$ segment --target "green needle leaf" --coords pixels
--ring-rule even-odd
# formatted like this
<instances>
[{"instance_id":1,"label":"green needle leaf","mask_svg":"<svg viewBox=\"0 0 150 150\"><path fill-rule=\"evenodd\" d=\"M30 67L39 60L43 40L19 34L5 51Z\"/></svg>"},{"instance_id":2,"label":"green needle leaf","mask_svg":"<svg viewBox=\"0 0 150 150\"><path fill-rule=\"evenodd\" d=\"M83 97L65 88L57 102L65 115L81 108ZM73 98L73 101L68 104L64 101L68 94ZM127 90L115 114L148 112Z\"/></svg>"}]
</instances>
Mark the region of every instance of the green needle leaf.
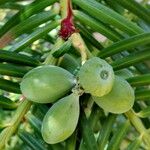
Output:
<instances>
[{"instance_id":1,"label":"green needle leaf","mask_svg":"<svg viewBox=\"0 0 150 150\"><path fill-rule=\"evenodd\" d=\"M10 0L6 0L4 1L5 0L0 0L0 5L1 5L8 2Z\"/></svg>"},{"instance_id":2,"label":"green needle leaf","mask_svg":"<svg viewBox=\"0 0 150 150\"><path fill-rule=\"evenodd\" d=\"M21 41L13 45L12 49L10 50L13 51L18 52L22 50L27 47L27 46L31 44L35 41L43 36L44 36L53 29L57 27L58 26L60 22L58 21L54 21L52 22L51 22L45 25L44 27L40 27L38 28L28 36Z\"/></svg>"},{"instance_id":3,"label":"green needle leaf","mask_svg":"<svg viewBox=\"0 0 150 150\"><path fill-rule=\"evenodd\" d=\"M89 42L95 47L99 50L101 50L103 47L100 42L99 42L94 38L92 34L94 34L87 29L79 24L77 24L77 28L79 28L80 33L84 38L84 40L87 40Z\"/></svg>"},{"instance_id":4,"label":"green needle leaf","mask_svg":"<svg viewBox=\"0 0 150 150\"><path fill-rule=\"evenodd\" d=\"M16 14L10 19L6 23L0 30L0 37L2 37L7 31L20 22L26 19L34 14L35 14L39 12L45 8L45 7L50 5L54 3L55 2L57 1L55 0L43 0L41 1L36 1L32 3L27 6L22 10L20 11Z\"/></svg>"},{"instance_id":5,"label":"green needle leaf","mask_svg":"<svg viewBox=\"0 0 150 150\"><path fill-rule=\"evenodd\" d=\"M140 63L145 60L149 60L150 58L150 49L145 49L147 50L144 50L140 52L135 53L121 59L119 59L115 61L110 65L112 65L114 70L117 70L125 68L135 64Z\"/></svg>"},{"instance_id":6,"label":"green needle leaf","mask_svg":"<svg viewBox=\"0 0 150 150\"><path fill-rule=\"evenodd\" d=\"M7 80L0 78L0 89L10 92L20 94L21 93L19 84L15 82L13 82L9 80Z\"/></svg>"},{"instance_id":7,"label":"green needle leaf","mask_svg":"<svg viewBox=\"0 0 150 150\"><path fill-rule=\"evenodd\" d=\"M132 142L129 144L126 150L138 150L141 145L142 141L140 136L139 138L137 138Z\"/></svg>"},{"instance_id":8,"label":"green needle leaf","mask_svg":"<svg viewBox=\"0 0 150 150\"><path fill-rule=\"evenodd\" d=\"M81 131L82 131L83 141L88 149L89 150L98 150L98 149L95 137L94 138L94 134L87 119L86 118L85 114L84 113L83 111L82 114L80 115L82 115L80 119Z\"/></svg>"},{"instance_id":9,"label":"green needle leaf","mask_svg":"<svg viewBox=\"0 0 150 150\"><path fill-rule=\"evenodd\" d=\"M41 137L41 127L42 123L41 120L38 119L38 118L31 114L30 113L27 117L28 120L31 125L34 129L36 133L38 133Z\"/></svg>"},{"instance_id":10,"label":"green needle leaf","mask_svg":"<svg viewBox=\"0 0 150 150\"><path fill-rule=\"evenodd\" d=\"M1 64L0 62L0 74L2 75L6 75L16 77L23 77L25 73L26 73L31 69L28 69L24 67L14 65L10 64Z\"/></svg>"},{"instance_id":11,"label":"green needle leaf","mask_svg":"<svg viewBox=\"0 0 150 150\"><path fill-rule=\"evenodd\" d=\"M44 143L40 143L42 142L31 134L25 131L22 131L21 133L21 131L18 133L20 138L28 145L33 149L31 150L48 150L44 145Z\"/></svg>"},{"instance_id":12,"label":"green needle leaf","mask_svg":"<svg viewBox=\"0 0 150 150\"><path fill-rule=\"evenodd\" d=\"M100 33L107 37L109 39L113 41L119 41L121 37L113 28L111 28L108 26L104 24L99 21L97 21L97 20L82 12L77 10L74 11L75 18L81 22L82 23L90 27L91 27L92 30Z\"/></svg>"},{"instance_id":13,"label":"green needle leaf","mask_svg":"<svg viewBox=\"0 0 150 150\"><path fill-rule=\"evenodd\" d=\"M106 121L103 125L100 131L97 141L99 149L100 150L104 149L110 136L111 130L112 132L112 127L115 121L116 117L116 115L109 115L109 116Z\"/></svg>"},{"instance_id":14,"label":"green needle leaf","mask_svg":"<svg viewBox=\"0 0 150 150\"><path fill-rule=\"evenodd\" d=\"M9 110L13 109L16 109L18 105L16 105L18 104L14 102L8 98L2 95L0 95L0 107L6 109L11 109Z\"/></svg>"},{"instance_id":15,"label":"green needle leaf","mask_svg":"<svg viewBox=\"0 0 150 150\"><path fill-rule=\"evenodd\" d=\"M144 7L134 0L115 0L116 2L126 9L132 12L143 20L150 24L150 14L149 10Z\"/></svg>"},{"instance_id":16,"label":"green needle leaf","mask_svg":"<svg viewBox=\"0 0 150 150\"><path fill-rule=\"evenodd\" d=\"M121 142L125 135L130 125L130 122L127 120L126 122L122 124L120 128L118 128L118 129L113 136L109 144L108 145L108 150L118 150Z\"/></svg>"},{"instance_id":17,"label":"green needle leaf","mask_svg":"<svg viewBox=\"0 0 150 150\"><path fill-rule=\"evenodd\" d=\"M133 48L140 46L145 45L150 43L150 33L143 33L145 34L141 34L134 36L133 36L127 39L123 40L120 41L115 43L108 47L102 50L98 55L99 57L104 58L111 56L115 54L126 50L131 50L129 49L133 50Z\"/></svg>"},{"instance_id":18,"label":"green needle leaf","mask_svg":"<svg viewBox=\"0 0 150 150\"><path fill-rule=\"evenodd\" d=\"M56 49L54 53L51 54L56 58L58 58L62 56L70 50L71 46L72 45L71 40L70 40L66 41L66 42L61 45L63 46L60 46L57 50Z\"/></svg>"},{"instance_id":19,"label":"green needle leaf","mask_svg":"<svg viewBox=\"0 0 150 150\"><path fill-rule=\"evenodd\" d=\"M13 35L14 38L16 38L20 35L27 32L27 33L33 29L34 28L39 26L39 25L48 21L56 16L56 14L51 11L51 12L49 11L45 11L47 12L42 12L33 16L32 15L29 19L28 17L27 19L22 21L18 24L10 29L4 36L5 37L10 36L8 35ZM2 39L3 41L3 36L0 40L0 43Z\"/></svg>"},{"instance_id":20,"label":"green needle leaf","mask_svg":"<svg viewBox=\"0 0 150 150\"><path fill-rule=\"evenodd\" d=\"M119 29L124 32L129 34L130 35L134 35L145 32L139 27L135 24L128 20L124 17L117 13L111 9L105 6L100 3L99 3L94 0L73 0L73 2L87 12L92 16L100 21L102 21L104 23L109 24Z\"/></svg>"},{"instance_id":21,"label":"green needle leaf","mask_svg":"<svg viewBox=\"0 0 150 150\"><path fill-rule=\"evenodd\" d=\"M15 2L12 1L5 4L1 5L0 4L0 8L5 9L10 9L21 10L25 7L23 5L15 3Z\"/></svg>"},{"instance_id":22,"label":"green needle leaf","mask_svg":"<svg viewBox=\"0 0 150 150\"><path fill-rule=\"evenodd\" d=\"M150 83L150 74L144 74L146 75L137 76L129 78L126 80L133 86L142 86L149 85Z\"/></svg>"},{"instance_id":23,"label":"green needle leaf","mask_svg":"<svg viewBox=\"0 0 150 150\"><path fill-rule=\"evenodd\" d=\"M8 51L0 50L0 62L8 62L20 65L35 66L41 65L40 64L40 62L38 60L23 54L19 54L12 52Z\"/></svg>"},{"instance_id":24,"label":"green needle leaf","mask_svg":"<svg viewBox=\"0 0 150 150\"><path fill-rule=\"evenodd\" d=\"M150 99L150 90L148 89L144 89L146 90L139 90L135 91L135 94L136 100L146 100Z\"/></svg>"},{"instance_id":25,"label":"green needle leaf","mask_svg":"<svg viewBox=\"0 0 150 150\"><path fill-rule=\"evenodd\" d=\"M146 118L150 116L150 106L149 106L145 108L140 111L141 112L136 113L136 115L142 118Z\"/></svg>"}]
</instances>

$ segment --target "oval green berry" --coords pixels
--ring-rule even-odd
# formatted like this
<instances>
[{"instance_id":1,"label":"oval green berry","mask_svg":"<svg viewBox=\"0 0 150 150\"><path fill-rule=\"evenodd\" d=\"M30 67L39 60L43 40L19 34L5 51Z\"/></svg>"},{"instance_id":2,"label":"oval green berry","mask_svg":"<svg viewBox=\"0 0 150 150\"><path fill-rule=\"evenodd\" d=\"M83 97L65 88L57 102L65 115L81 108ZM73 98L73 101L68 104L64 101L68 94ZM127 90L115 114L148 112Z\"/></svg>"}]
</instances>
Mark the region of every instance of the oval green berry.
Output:
<instances>
[{"instance_id":1,"label":"oval green berry","mask_svg":"<svg viewBox=\"0 0 150 150\"><path fill-rule=\"evenodd\" d=\"M100 97L104 95L105 95L111 91L113 85L114 79L114 73L112 68L106 61L101 59L97 57L94 57L85 62L85 63L81 68L79 72L79 82L85 91L86 93L90 93L91 95Z\"/></svg>"},{"instance_id":2,"label":"oval green berry","mask_svg":"<svg viewBox=\"0 0 150 150\"><path fill-rule=\"evenodd\" d=\"M133 89L127 81L120 77L116 76L115 77L115 81L112 90L106 95L102 97L93 97L93 100L102 108L106 111L113 113L118 114L126 112L131 109L134 103L135 96L134 95L134 91Z\"/></svg>"},{"instance_id":3,"label":"oval green berry","mask_svg":"<svg viewBox=\"0 0 150 150\"><path fill-rule=\"evenodd\" d=\"M75 79L73 75L64 69L61 68L56 66L48 65L44 65L46 66L41 66L33 69L26 74L23 78L23 79L20 85L22 93L28 100L39 103L49 103L53 102L57 100L66 94L75 84Z\"/></svg>"},{"instance_id":4,"label":"oval green berry","mask_svg":"<svg viewBox=\"0 0 150 150\"><path fill-rule=\"evenodd\" d=\"M68 96L61 99L54 104L49 110L45 116L42 124L42 128L41 130L43 138L47 143L52 144L58 143L65 140L66 139L73 133L77 125L78 120L79 116L79 96L76 94L72 93L72 94Z\"/></svg>"}]
</instances>

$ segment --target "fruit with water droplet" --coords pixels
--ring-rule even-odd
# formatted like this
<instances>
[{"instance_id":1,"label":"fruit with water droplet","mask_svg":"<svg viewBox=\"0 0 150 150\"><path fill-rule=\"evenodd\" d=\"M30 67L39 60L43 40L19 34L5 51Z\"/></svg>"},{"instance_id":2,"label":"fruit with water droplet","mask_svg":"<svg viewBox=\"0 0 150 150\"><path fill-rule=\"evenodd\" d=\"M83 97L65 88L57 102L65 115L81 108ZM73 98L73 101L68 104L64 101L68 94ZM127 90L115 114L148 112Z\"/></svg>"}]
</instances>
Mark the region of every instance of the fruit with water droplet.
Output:
<instances>
[{"instance_id":1,"label":"fruit with water droplet","mask_svg":"<svg viewBox=\"0 0 150 150\"><path fill-rule=\"evenodd\" d=\"M106 61L101 59L97 57L93 57L84 63L79 72L79 82L85 91L86 93L90 93L91 95L100 97L107 94L111 91L114 81L114 73L112 68Z\"/></svg>"}]
</instances>

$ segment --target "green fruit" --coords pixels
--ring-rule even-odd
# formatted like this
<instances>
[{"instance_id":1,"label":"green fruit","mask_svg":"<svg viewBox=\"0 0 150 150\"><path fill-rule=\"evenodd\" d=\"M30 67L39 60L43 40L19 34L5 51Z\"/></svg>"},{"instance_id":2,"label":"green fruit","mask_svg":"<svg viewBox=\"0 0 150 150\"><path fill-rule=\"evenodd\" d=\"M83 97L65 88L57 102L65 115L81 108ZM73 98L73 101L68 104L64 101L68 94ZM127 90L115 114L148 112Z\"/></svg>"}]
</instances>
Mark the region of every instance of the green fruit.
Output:
<instances>
[{"instance_id":1,"label":"green fruit","mask_svg":"<svg viewBox=\"0 0 150 150\"><path fill-rule=\"evenodd\" d=\"M73 93L72 94L68 96L61 99L52 106L49 110L45 116L42 124L42 128L41 130L43 138L47 143L52 144L58 143L65 140L66 139L73 133L77 125L78 120L79 116L79 97L77 94Z\"/></svg>"},{"instance_id":2,"label":"green fruit","mask_svg":"<svg viewBox=\"0 0 150 150\"><path fill-rule=\"evenodd\" d=\"M75 79L73 75L67 71L59 67L50 65L44 65L46 66L41 66L33 69L30 71L24 76L22 81L20 85L22 93L28 100L39 103L49 103L53 102L57 100L66 94L75 84Z\"/></svg>"},{"instance_id":3,"label":"green fruit","mask_svg":"<svg viewBox=\"0 0 150 150\"><path fill-rule=\"evenodd\" d=\"M106 61L101 59L97 57L94 57L85 62L85 63L81 68L79 72L79 82L85 91L86 93L90 93L91 95L100 97L107 94L111 91L113 85L114 79L114 73L112 68Z\"/></svg>"},{"instance_id":4,"label":"green fruit","mask_svg":"<svg viewBox=\"0 0 150 150\"><path fill-rule=\"evenodd\" d=\"M133 72L131 72L127 69L120 69L122 70L115 71L115 75L117 75L125 79L135 76L131 73Z\"/></svg>"},{"instance_id":5,"label":"green fruit","mask_svg":"<svg viewBox=\"0 0 150 150\"><path fill-rule=\"evenodd\" d=\"M111 92L106 95L102 97L93 97L93 100L102 108L106 111L113 113L119 114L122 113L126 112L131 109L134 103L135 96L134 95L134 91L133 89L127 81L120 77L116 76L115 77L115 81L112 89Z\"/></svg>"}]
</instances>

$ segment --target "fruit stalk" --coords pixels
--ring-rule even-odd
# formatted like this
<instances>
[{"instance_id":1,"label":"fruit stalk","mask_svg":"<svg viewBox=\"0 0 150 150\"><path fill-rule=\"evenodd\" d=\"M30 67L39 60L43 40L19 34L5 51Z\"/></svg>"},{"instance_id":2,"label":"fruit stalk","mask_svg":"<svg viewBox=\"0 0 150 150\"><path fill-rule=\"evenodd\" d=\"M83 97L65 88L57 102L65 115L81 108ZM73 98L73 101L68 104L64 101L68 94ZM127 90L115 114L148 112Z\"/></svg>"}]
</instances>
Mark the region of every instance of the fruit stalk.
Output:
<instances>
[{"instance_id":1,"label":"fruit stalk","mask_svg":"<svg viewBox=\"0 0 150 150\"><path fill-rule=\"evenodd\" d=\"M75 33L71 35L71 37L72 43L75 48L75 49L79 51L81 55L81 59L82 65L86 62L87 58L90 57L88 58L92 57L92 55L85 44L82 38L79 33Z\"/></svg>"},{"instance_id":2,"label":"fruit stalk","mask_svg":"<svg viewBox=\"0 0 150 150\"><path fill-rule=\"evenodd\" d=\"M143 141L144 141L148 148L150 148L150 136L143 124L139 117L137 117L135 113L132 109L124 114L126 115L126 116L134 126L138 132L142 135L143 135L142 138L143 136Z\"/></svg>"},{"instance_id":3,"label":"fruit stalk","mask_svg":"<svg viewBox=\"0 0 150 150\"><path fill-rule=\"evenodd\" d=\"M63 20L62 20L61 24L61 28L59 34L59 35L62 39L66 40L70 37L72 41L74 47L80 52L82 61L82 64L84 64L84 63L87 59L87 57L92 57L92 55L88 49L79 33L77 33L78 31L75 27L73 21L73 13L72 9L71 0L61 0L60 2L61 8L61 12Z\"/></svg>"}]
</instances>

